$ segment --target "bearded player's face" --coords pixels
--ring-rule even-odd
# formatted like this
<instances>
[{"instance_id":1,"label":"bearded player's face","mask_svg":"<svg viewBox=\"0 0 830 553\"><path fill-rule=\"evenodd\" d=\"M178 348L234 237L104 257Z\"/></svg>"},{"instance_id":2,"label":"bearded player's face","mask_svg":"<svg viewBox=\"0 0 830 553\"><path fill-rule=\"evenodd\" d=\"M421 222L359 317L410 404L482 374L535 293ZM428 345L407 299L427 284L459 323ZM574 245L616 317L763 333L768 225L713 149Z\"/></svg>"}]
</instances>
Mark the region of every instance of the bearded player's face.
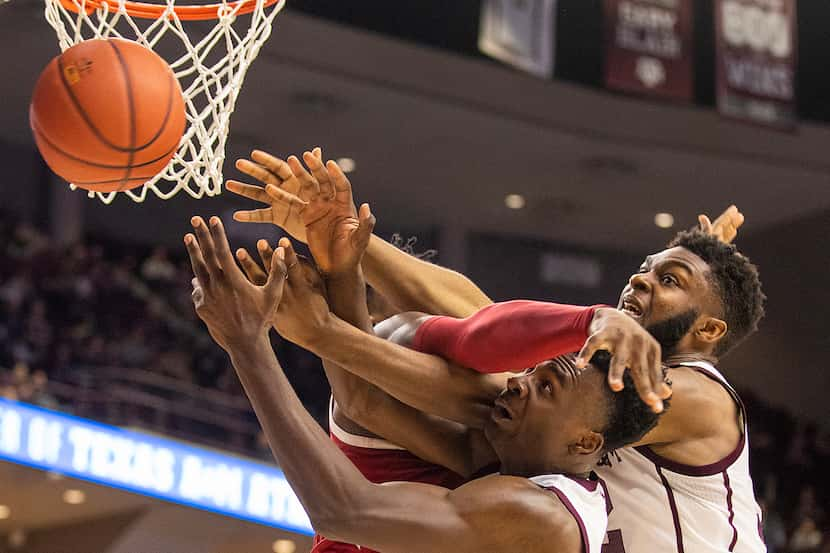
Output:
<instances>
[{"instance_id":1,"label":"bearded player's face","mask_svg":"<svg viewBox=\"0 0 830 553\"><path fill-rule=\"evenodd\" d=\"M708 277L710 267L699 257L683 247L674 247L647 257L636 274L631 276L628 284L621 293L618 308L647 329L662 345L665 353L671 353L680 341L696 323L702 314L719 315L713 312L717 307Z\"/></svg>"}]
</instances>

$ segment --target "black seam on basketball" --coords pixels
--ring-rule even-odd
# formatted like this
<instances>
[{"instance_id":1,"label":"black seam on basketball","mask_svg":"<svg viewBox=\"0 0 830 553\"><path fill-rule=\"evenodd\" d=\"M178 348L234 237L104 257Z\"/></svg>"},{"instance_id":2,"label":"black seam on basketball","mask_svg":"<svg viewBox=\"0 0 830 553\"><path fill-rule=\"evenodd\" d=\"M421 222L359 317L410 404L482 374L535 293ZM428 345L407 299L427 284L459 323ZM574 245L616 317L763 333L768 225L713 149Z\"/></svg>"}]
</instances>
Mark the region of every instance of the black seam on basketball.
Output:
<instances>
[{"instance_id":1,"label":"black seam on basketball","mask_svg":"<svg viewBox=\"0 0 830 553\"><path fill-rule=\"evenodd\" d=\"M33 129L48 145L58 153L76 162L95 167L114 170L127 168L129 166L123 165L109 165L85 160L67 152L53 143L39 127L34 123ZM168 156L178 149L178 144L161 155L151 160L138 164L132 165L131 168L140 168L154 163Z\"/></svg>"},{"instance_id":2,"label":"black seam on basketball","mask_svg":"<svg viewBox=\"0 0 830 553\"><path fill-rule=\"evenodd\" d=\"M109 147L120 152L128 152L129 148L124 148L113 143L104 136L91 120L83 108L66 80L64 72L64 66L62 58L63 54L57 58L59 72L59 76L66 92L77 111L94 135L103 143Z\"/></svg>"},{"instance_id":3,"label":"black seam on basketball","mask_svg":"<svg viewBox=\"0 0 830 553\"><path fill-rule=\"evenodd\" d=\"M169 89L167 107L166 112L160 127L154 136L148 141L146 143L136 147L136 150L140 150L145 148L155 142L164 131L171 115L174 95L176 78L172 74L169 78L170 85Z\"/></svg>"},{"instance_id":4,"label":"black seam on basketball","mask_svg":"<svg viewBox=\"0 0 830 553\"><path fill-rule=\"evenodd\" d=\"M129 69L124 61L122 53L114 41L107 41L115 53L121 68L127 94L129 113L130 135L130 150L128 154L127 166L122 181L122 185L117 191L122 191L129 181L129 178L133 168L132 163L135 157L136 137L137 130L135 112L135 105Z\"/></svg>"}]
</instances>

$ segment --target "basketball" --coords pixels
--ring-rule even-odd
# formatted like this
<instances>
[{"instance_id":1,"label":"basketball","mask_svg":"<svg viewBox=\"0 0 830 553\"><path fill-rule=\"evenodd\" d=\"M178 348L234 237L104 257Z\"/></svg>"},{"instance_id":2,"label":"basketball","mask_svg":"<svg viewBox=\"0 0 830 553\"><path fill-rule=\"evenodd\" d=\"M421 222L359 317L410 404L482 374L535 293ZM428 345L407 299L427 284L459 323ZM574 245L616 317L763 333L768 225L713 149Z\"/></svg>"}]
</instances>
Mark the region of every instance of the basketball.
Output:
<instances>
[{"instance_id":1,"label":"basketball","mask_svg":"<svg viewBox=\"0 0 830 553\"><path fill-rule=\"evenodd\" d=\"M185 104L179 83L169 65L154 52L135 42L121 39L95 39L79 43L56 57L48 64L37 81L30 106L30 123L38 149L49 166L56 174L81 188L98 192L122 191L140 186L164 169L177 150L185 128Z\"/></svg>"}]
</instances>

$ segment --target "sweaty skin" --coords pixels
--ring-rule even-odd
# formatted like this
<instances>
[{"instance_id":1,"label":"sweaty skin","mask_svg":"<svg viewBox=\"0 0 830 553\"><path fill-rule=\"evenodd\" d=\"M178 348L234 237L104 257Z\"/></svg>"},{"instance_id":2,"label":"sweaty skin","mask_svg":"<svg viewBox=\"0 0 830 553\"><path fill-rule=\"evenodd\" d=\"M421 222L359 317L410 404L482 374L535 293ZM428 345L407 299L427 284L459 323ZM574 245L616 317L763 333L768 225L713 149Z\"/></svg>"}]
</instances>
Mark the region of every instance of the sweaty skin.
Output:
<instances>
[{"instance_id":1,"label":"sweaty skin","mask_svg":"<svg viewBox=\"0 0 830 553\"><path fill-rule=\"evenodd\" d=\"M220 220L212 217L209 228L200 218L193 218L195 235L189 234L184 238L197 281L193 296L196 309L217 343L226 349L257 414L275 457L318 532L340 541L359 544L389 553L444 553L451 550L461 552L547 552L551 550L578 553L584 548L578 523L558 497L520 476L498 475L477 479L453 491L422 484L399 483L380 485L369 483L334 445L300 404L271 349L268 333L271 326L280 326L279 310L303 310L302 321L330 315L323 296L315 292L289 244L279 247L273 257L268 277L262 287L248 281L234 262ZM520 456L502 459L507 467L520 461Z\"/></svg>"},{"instance_id":2,"label":"sweaty skin","mask_svg":"<svg viewBox=\"0 0 830 553\"><path fill-rule=\"evenodd\" d=\"M333 358L343 367L412 406L475 427L481 427L488 416L488 407L506 379L495 375L465 376L462 367L432 365L416 355L409 357L392 350L373 356L371 352L384 352L376 342L341 329L338 334L305 345L323 357ZM734 449L741 435L737 406L723 387L690 369L683 367L669 370L668 378L673 382L673 409L643 441L668 459L686 464L699 465L715 462ZM247 184L243 194L268 204L284 218L274 221L302 239L303 224L300 212L312 192L319 187L316 177L349 182L334 164L322 165L319 149L303 158L313 172L309 174L295 157L287 163L262 153L256 153L254 161L240 161L240 169L268 185L267 191ZM681 313L697 302L705 302L705 266L699 258L681 248L660 252L646 261L643 272L633 275L621 296L621 300L631 294L636 298L649 298L647 318L650 322ZM460 309L451 300L431 312L464 317L471 314L469 307L492 303L477 294L478 288L470 281L451 279L452 285L435 276L445 270L419 260L404 271L401 264L415 259L404 253L385 250L386 255L401 262L390 262L381 283L368 279L375 288L398 289L391 296L407 297L406 302L396 300L397 305L417 304L417 297L408 293L415 289L429 289L430 305L439 297L479 298ZM713 349L723 331L710 317L702 321L677 345L667 364L696 359L714 360ZM703 215L700 226L723 241L732 241L744 217L733 205L712 223ZM391 336L415 333L411 325L402 323L396 328L385 328L384 332ZM609 327L598 340L589 340L591 349L604 345L612 331ZM676 279L685 285L672 290L658 279ZM373 257L373 244L379 241L371 237L363 265ZM337 349L344 340L349 340L350 350ZM254 220L246 215L239 215L238 220ZM736 421L731 425L722 425L723 420ZM662 391L656 387L650 390L657 395Z\"/></svg>"}]
</instances>

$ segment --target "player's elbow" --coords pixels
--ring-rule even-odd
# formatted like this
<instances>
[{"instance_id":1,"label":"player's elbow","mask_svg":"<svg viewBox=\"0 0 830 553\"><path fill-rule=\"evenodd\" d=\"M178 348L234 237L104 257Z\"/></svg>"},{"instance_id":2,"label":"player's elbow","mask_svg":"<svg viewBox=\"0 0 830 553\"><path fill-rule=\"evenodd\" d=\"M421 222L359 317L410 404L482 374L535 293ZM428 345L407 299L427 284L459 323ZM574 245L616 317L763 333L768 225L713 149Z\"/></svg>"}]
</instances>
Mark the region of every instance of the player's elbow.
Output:
<instances>
[{"instance_id":1,"label":"player's elbow","mask_svg":"<svg viewBox=\"0 0 830 553\"><path fill-rule=\"evenodd\" d=\"M342 497L341 499L332 501L322 509L309 509L308 515L315 532L331 540L349 543L359 543L361 539L361 523L362 517L358 502L354 498Z\"/></svg>"},{"instance_id":2,"label":"player's elbow","mask_svg":"<svg viewBox=\"0 0 830 553\"><path fill-rule=\"evenodd\" d=\"M336 516L332 517L326 517L311 519L312 525L316 533L327 538L332 541L348 543L355 541L350 537L353 533L348 530L348 522L345 516Z\"/></svg>"}]
</instances>

